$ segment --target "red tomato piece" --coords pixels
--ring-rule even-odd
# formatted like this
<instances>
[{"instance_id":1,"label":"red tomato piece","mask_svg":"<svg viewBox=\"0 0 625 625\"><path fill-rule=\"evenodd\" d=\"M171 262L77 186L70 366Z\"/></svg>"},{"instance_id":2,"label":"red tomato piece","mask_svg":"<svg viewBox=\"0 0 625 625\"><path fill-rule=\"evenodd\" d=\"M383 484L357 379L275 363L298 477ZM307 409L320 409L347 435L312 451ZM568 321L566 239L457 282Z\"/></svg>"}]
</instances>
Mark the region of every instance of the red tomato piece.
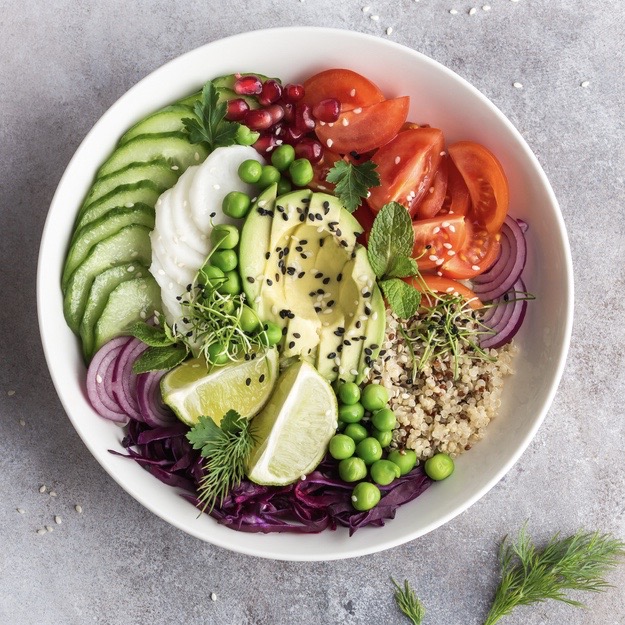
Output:
<instances>
[{"instance_id":1,"label":"red tomato piece","mask_svg":"<svg viewBox=\"0 0 625 625\"><path fill-rule=\"evenodd\" d=\"M333 98L340 102L342 112L350 111L356 108L369 106L376 103L384 101L384 95L376 85L363 76L351 70L345 69L330 69L316 74L305 81L303 102L313 107L323 100Z\"/></svg>"},{"instance_id":2,"label":"red tomato piece","mask_svg":"<svg viewBox=\"0 0 625 625\"><path fill-rule=\"evenodd\" d=\"M408 114L410 97L404 96L398 98L387 100L365 107L358 107L346 112L342 113L337 121L331 124L317 124L315 131L323 146L343 154L354 151L360 153L367 152L386 144L397 135Z\"/></svg>"},{"instance_id":3,"label":"red tomato piece","mask_svg":"<svg viewBox=\"0 0 625 625\"><path fill-rule=\"evenodd\" d=\"M457 294L464 298L472 309L478 309L483 307L483 304L475 293L469 288L457 281L449 278L427 275L411 277L408 281L425 296L426 304L430 306L436 302L431 301L433 298L428 297L430 293L441 294Z\"/></svg>"},{"instance_id":4,"label":"red tomato piece","mask_svg":"<svg viewBox=\"0 0 625 625\"><path fill-rule=\"evenodd\" d=\"M433 178L439 166L444 145L443 133L440 129L426 128L416 128L403 131L376 152L371 160L377 164L381 182L381 186L372 188L368 203L376 214L387 202L394 201L401 203L413 214L432 184Z\"/></svg>"},{"instance_id":5,"label":"red tomato piece","mask_svg":"<svg viewBox=\"0 0 625 625\"><path fill-rule=\"evenodd\" d=\"M446 192L444 200L439 214L444 214L467 215L471 206L471 199L468 188L462 176L455 165L452 159L446 159L448 166L448 175Z\"/></svg>"},{"instance_id":6,"label":"red tomato piece","mask_svg":"<svg viewBox=\"0 0 625 625\"><path fill-rule=\"evenodd\" d=\"M420 271L439 268L449 258L457 253L463 247L465 240L465 219L461 216L441 218L437 217L423 220L413 221L413 228L415 239L413 250L413 256L417 261Z\"/></svg>"},{"instance_id":7,"label":"red tomato piece","mask_svg":"<svg viewBox=\"0 0 625 625\"><path fill-rule=\"evenodd\" d=\"M495 156L482 145L469 141L463 141L450 146L448 150L450 155L463 178L468 188L471 198L472 206L469 214L478 223L483 225L490 234L498 233L508 212L509 196L508 183L504 170Z\"/></svg>"},{"instance_id":8,"label":"red tomato piece","mask_svg":"<svg viewBox=\"0 0 625 625\"><path fill-rule=\"evenodd\" d=\"M342 160L342 156L336 152L326 149L324 149L322 157L319 162L312 164L313 168L313 179L307 186L315 191L328 192L333 192L335 185L327 181L326 178L327 174L337 161Z\"/></svg>"},{"instance_id":9,"label":"red tomato piece","mask_svg":"<svg viewBox=\"0 0 625 625\"><path fill-rule=\"evenodd\" d=\"M448 158L444 155L441 159L439 167L434 176L432 183L420 204L417 205L415 214L418 219L426 219L436 216L440 211L446 196L446 192L448 183Z\"/></svg>"},{"instance_id":10,"label":"red tomato piece","mask_svg":"<svg viewBox=\"0 0 625 625\"><path fill-rule=\"evenodd\" d=\"M443 276L455 279L470 279L482 273L491 267L496 260L500 250L500 233L492 234L487 231L484 226L465 220L466 231L465 242L461 249L450 257L439 269Z\"/></svg>"}]
</instances>

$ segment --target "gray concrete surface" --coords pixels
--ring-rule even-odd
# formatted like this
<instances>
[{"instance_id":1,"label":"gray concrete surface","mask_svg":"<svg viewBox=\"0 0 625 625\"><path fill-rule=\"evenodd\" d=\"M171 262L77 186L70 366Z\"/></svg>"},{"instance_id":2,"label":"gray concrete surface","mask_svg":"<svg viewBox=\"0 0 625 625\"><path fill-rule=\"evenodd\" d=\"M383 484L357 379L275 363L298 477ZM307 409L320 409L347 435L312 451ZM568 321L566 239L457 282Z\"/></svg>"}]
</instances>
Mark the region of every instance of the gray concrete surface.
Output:
<instances>
[{"instance_id":1,"label":"gray concrete surface","mask_svg":"<svg viewBox=\"0 0 625 625\"><path fill-rule=\"evenodd\" d=\"M625 539L625 379L622 374L625 359L625 307L624 132L625 86L622 79L625 9L621 0L480 0L480 4L463 0L258 0L155 2L0 0L0 247L1 251L0 398L0 625L163 623L242 625L404 624L393 603L389 576L410 580L428 607L427 625L480 625L498 581L497 542L507 533L516 531L526 519L538 539L583 527L612 532ZM38 246L47 208L62 172L81 139L102 113L137 80L173 57L214 39L251 29L288 25L338 26L385 37L386 27L394 27L390 39L415 48L448 66L480 88L518 126L543 165L559 199L570 236L576 275L576 314L569 361L553 407L532 445L505 479L469 511L426 537L377 555L341 562L306 564L273 562L241 556L200 542L174 529L141 507L105 474L78 438L55 395L42 354L36 322L35 274ZM583 611L552 602L521 610L501 621L508 624L622 625L625 621L625 565L610 575L614 590L584 597L590 609ZM39 536L35 529L49 524L55 531Z\"/></svg>"}]
</instances>

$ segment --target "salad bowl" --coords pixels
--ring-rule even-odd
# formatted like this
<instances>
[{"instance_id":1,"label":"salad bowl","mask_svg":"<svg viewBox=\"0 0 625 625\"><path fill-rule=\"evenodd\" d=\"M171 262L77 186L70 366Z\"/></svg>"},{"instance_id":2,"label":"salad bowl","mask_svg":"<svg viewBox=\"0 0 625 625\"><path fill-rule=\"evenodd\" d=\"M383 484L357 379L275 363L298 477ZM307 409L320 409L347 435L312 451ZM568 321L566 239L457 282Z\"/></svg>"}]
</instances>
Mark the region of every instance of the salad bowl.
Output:
<instances>
[{"instance_id":1,"label":"salad bowl","mask_svg":"<svg viewBox=\"0 0 625 625\"><path fill-rule=\"evenodd\" d=\"M571 333L573 300L572 267L566 232L558 204L542 168L519 132L485 96L455 73L418 52L376 37L334 29L294 27L245 33L207 44L167 63L134 86L107 111L87 135L70 162L53 197L41 242L37 281L38 313L43 347L55 388L71 421L90 452L113 479L142 505L184 532L218 546L254 556L288 560L328 560L359 556L398 546L434 530L467 509L493 487L519 459L547 414L562 374ZM145 115L193 92L213 77L236 72L257 72L295 82L320 70L342 66L367 75L390 97L410 95L410 119L443 129L449 141L476 140L498 155L510 185L510 214L528 223L528 254L524 277L529 291L537 298L529 304L525 321L515 341L520 350L515 359L515 374L507 379L499 415L488 428L485 438L457 460L455 474L403 507L384 527L365 527L350 537L344 528L310 535L241 533L224 527L207 515L203 515L175 489L160 482L134 462L109 452L122 450L123 429L97 415L89 403L85 387L85 366L78 341L64 322L60 277L76 214L96 172L123 133Z\"/></svg>"}]
</instances>

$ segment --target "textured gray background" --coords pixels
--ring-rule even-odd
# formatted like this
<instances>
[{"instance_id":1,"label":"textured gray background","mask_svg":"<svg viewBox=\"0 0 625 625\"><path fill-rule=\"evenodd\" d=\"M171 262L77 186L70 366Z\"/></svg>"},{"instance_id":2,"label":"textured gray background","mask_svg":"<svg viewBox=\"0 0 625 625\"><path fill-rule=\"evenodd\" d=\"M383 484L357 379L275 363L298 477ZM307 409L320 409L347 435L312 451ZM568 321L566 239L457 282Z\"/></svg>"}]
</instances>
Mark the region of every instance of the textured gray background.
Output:
<instances>
[{"instance_id":1,"label":"textured gray background","mask_svg":"<svg viewBox=\"0 0 625 625\"><path fill-rule=\"evenodd\" d=\"M0 2L0 244L1 248L0 479L0 625L105 623L326 624L404 623L393 603L389 575L410 580L428 607L428 625L480 625L497 582L496 543L528 519L531 532L539 538L584 527L625 535L624 394L625 251L623 117L625 93L622 77L625 12L622 0L480 0L479 5L463 0L250 0L179 2L64 1ZM570 236L576 277L576 313L570 357L556 400L536 439L506 478L470 510L428 536L384 553L349 561L311 564L281 563L237 555L187 537L141 507L105 474L78 438L54 393L40 346L36 320L35 273L38 245L47 209L63 170L80 141L101 114L136 81L177 55L218 38L251 29L290 25L338 26L386 37L386 27L393 26L391 39L417 49L455 70L485 93L521 131L541 161L559 199ZM605 594L589 596L587 612L552 603L522 609L502 622L512 625L558 624L615 625L625 623L625 565L609 576L616 588ZM56 491L57 497L38 493L41 484ZM45 524L54 526L54 533L35 534ZM379 22L361 11L368 3Z\"/></svg>"}]
</instances>

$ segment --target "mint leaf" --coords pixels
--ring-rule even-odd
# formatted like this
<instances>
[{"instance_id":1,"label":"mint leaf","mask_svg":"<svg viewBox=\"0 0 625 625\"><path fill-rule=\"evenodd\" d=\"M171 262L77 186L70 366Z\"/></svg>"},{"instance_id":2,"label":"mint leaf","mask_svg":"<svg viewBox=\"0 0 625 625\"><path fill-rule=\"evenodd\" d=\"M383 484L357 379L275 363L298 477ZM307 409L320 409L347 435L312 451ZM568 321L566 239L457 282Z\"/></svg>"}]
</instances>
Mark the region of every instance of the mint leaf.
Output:
<instances>
[{"instance_id":1,"label":"mint leaf","mask_svg":"<svg viewBox=\"0 0 625 625\"><path fill-rule=\"evenodd\" d=\"M170 369L184 361L187 356L188 352L186 347L179 345L171 345L169 346L163 346L149 347L134 363L132 369L136 374L159 370Z\"/></svg>"},{"instance_id":2,"label":"mint leaf","mask_svg":"<svg viewBox=\"0 0 625 625\"><path fill-rule=\"evenodd\" d=\"M405 207L396 202L392 202L382 207L375 219L368 240L368 257L371 265L378 278L383 278L396 257L411 257L414 245L414 233L410 216Z\"/></svg>"},{"instance_id":3,"label":"mint leaf","mask_svg":"<svg viewBox=\"0 0 625 625\"><path fill-rule=\"evenodd\" d=\"M385 275L388 278L400 278L413 276L418 273L418 265L416 259L402 256L398 256L391 259L387 268Z\"/></svg>"},{"instance_id":4,"label":"mint leaf","mask_svg":"<svg viewBox=\"0 0 625 625\"><path fill-rule=\"evenodd\" d=\"M205 457L209 456L214 445L218 445L225 435L221 429L210 416L200 416L196 425L187 433L186 437L192 445L194 449L198 449L202 450L201 455Z\"/></svg>"},{"instance_id":5,"label":"mint leaf","mask_svg":"<svg viewBox=\"0 0 625 625\"><path fill-rule=\"evenodd\" d=\"M377 164L369 161L356 165L342 160L335 162L333 167L327 174L326 179L328 182L336 184L335 193L349 213L353 212L360 206L362 198L366 197L371 187L380 186L380 178L377 170Z\"/></svg>"},{"instance_id":6,"label":"mint leaf","mask_svg":"<svg viewBox=\"0 0 625 625\"><path fill-rule=\"evenodd\" d=\"M407 319L413 316L418 310L421 300L421 294L417 289L398 278L393 278L380 281L379 284L385 296L392 311L401 319Z\"/></svg>"},{"instance_id":7,"label":"mint leaf","mask_svg":"<svg viewBox=\"0 0 625 625\"><path fill-rule=\"evenodd\" d=\"M218 93L212 82L208 81L203 88L201 100L195 103L194 111L198 119L183 118L182 121L189 135L190 143L205 143L211 152L218 147L231 145L235 144L238 130L241 124L225 120L227 105L225 101L220 102Z\"/></svg>"},{"instance_id":8,"label":"mint leaf","mask_svg":"<svg viewBox=\"0 0 625 625\"><path fill-rule=\"evenodd\" d=\"M175 341L171 339L161 327L149 325L143 322L137 322L130 327L129 330L130 334L149 346L154 347L164 347L172 345Z\"/></svg>"}]
</instances>

